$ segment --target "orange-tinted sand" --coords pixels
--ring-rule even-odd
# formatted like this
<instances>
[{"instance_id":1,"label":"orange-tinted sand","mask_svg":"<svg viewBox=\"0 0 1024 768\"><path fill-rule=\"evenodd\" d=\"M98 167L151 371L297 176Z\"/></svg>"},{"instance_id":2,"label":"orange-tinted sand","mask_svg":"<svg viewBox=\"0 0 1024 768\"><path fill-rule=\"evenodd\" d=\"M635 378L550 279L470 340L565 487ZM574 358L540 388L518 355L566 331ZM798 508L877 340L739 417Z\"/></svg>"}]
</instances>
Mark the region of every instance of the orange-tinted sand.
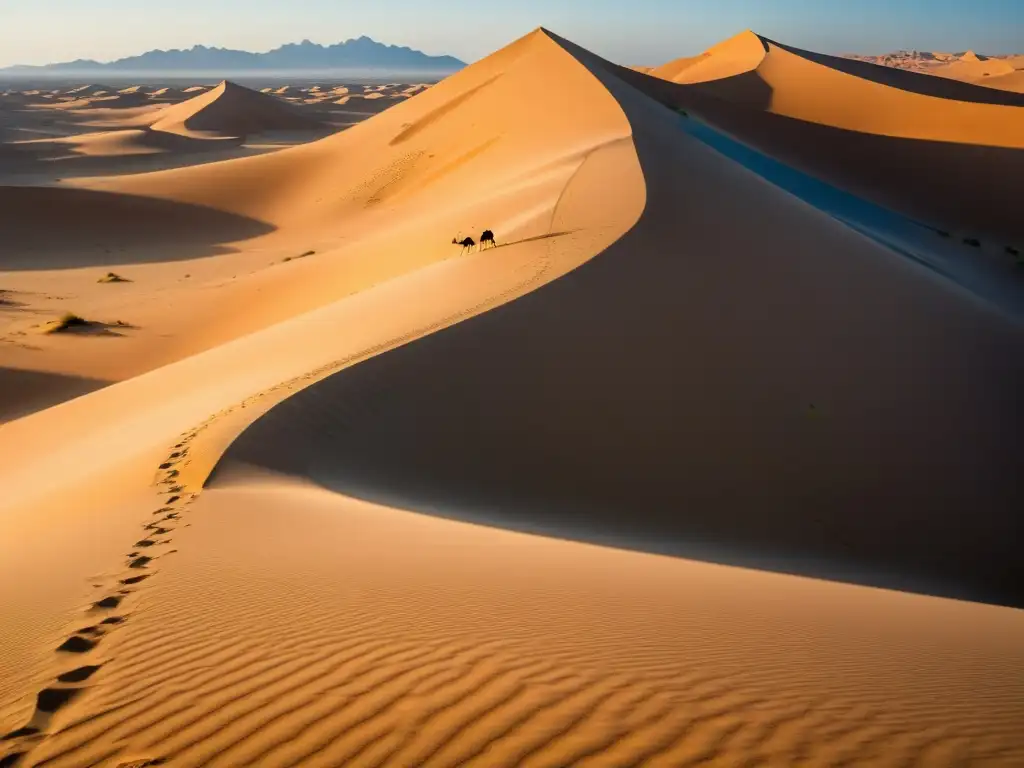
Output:
<instances>
[{"instance_id":1,"label":"orange-tinted sand","mask_svg":"<svg viewBox=\"0 0 1024 768\"><path fill-rule=\"evenodd\" d=\"M0 397L0 467L0 759L19 766L220 766L1015 765L1024 763L1024 612L948 596L1019 605L1019 393L1024 390L1024 329L998 306L774 185L687 133L671 106L852 191L951 229L972 224L987 239L1020 232L998 196L962 205L979 188L1010 189L1010 170L986 165L978 181L960 178L961 196L860 168L866 151L955 171L962 156L1020 152L1018 106L896 88L748 34L651 75L613 65L540 29L431 88L260 92L225 84L163 109L151 130L196 143L277 127L318 104L389 103L381 113L319 141L157 171L79 177L54 185L0 187L0 215L9 246L0 265ZM46 336L33 326L70 309L93 324ZM134 148L133 129L52 141ZM493 229L499 247L463 255L451 239Z\"/></svg>"}]
</instances>

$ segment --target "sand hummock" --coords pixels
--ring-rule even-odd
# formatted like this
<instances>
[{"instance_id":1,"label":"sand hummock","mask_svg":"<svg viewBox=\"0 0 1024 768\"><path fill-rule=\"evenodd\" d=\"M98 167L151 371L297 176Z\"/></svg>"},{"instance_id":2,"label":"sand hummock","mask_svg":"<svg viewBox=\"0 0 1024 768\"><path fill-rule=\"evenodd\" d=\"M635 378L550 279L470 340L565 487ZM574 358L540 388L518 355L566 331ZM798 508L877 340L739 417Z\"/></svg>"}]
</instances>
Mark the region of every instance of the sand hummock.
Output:
<instances>
[{"instance_id":1,"label":"sand hummock","mask_svg":"<svg viewBox=\"0 0 1024 768\"><path fill-rule=\"evenodd\" d=\"M845 214L701 132L719 126L755 146L788 148L791 135L805 139L801 159L833 174L857 162L856 120L887 164L927 122L912 109L948 116L963 108L849 73L770 43L757 55L751 33L722 48L729 65L693 64L718 77L682 84L616 66L541 28L422 92L398 99L402 85L363 92L392 107L322 140L203 165L0 189L5 234L2 312L72 301L81 317L125 320L114 335L34 334L31 349L0 345L0 391L117 382L0 426L0 760L34 766L196 766L1013 765L1024 761L1024 581L1019 564L1017 412L1024 381L1024 328L995 288L934 269L878 222ZM272 96L222 85L168 124L191 136L228 112L257 117ZM960 148L1009 149L1013 116L993 111L994 125L943 124L933 161ZM930 258L993 258L991 227L976 249L927 229ZM492 229L497 247L465 252L451 241ZM779 100L757 105L750 84L771 81ZM971 101L969 116L1012 107ZM884 177L875 185L898 200L902 189ZM792 131L798 121L841 141ZM108 271L130 278L119 285L96 283ZM987 196L996 223L1006 208ZM894 114L858 116L874 104ZM816 81L845 91L816 94Z\"/></svg>"}]
</instances>

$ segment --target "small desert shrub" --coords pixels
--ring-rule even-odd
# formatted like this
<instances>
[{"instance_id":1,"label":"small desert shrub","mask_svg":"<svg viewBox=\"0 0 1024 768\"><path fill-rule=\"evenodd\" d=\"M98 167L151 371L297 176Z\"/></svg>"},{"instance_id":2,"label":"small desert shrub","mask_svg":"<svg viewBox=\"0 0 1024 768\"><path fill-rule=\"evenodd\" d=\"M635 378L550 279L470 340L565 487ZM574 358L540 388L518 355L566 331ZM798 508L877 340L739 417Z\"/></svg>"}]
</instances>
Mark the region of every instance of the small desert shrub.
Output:
<instances>
[{"instance_id":1,"label":"small desert shrub","mask_svg":"<svg viewBox=\"0 0 1024 768\"><path fill-rule=\"evenodd\" d=\"M315 251L311 250L296 256L290 256L286 257L282 260L283 264L292 260L303 258L313 255L315 255Z\"/></svg>"},{"instance_id":2,"label":"small desert shrub","mask_svg":"<svg viewBox=\"0 0 1024 768\"><path fill-rule=\"evenodd\" d=\"M44 332L49 334L61 332L78 327L85 327L90 325L89 321L73 313L68 312L58 319L50 322L44 327Z\"/></svg>"},{"instance_id":3,"label":"small desert shrub","mask_svg":"<svg viewBox=\"0 0 1024 768\"><path fill-rule=\"evenodd\" d=\"M108 272L105 276L101 277L98 281L100 283L115 283L128 282L128 280L112 272Z\"/></svg>"}]
</instances>

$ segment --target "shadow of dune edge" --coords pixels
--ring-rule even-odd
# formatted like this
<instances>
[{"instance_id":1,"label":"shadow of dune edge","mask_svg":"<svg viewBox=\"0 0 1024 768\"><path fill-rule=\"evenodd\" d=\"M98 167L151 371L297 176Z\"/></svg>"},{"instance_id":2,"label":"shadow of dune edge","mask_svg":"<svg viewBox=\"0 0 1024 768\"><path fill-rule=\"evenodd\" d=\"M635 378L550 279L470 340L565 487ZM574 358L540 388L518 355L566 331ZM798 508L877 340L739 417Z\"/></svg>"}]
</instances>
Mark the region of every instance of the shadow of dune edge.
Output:
<instances>
[{"instance_id":1,"label":"shadow of dune edge","mask_svg":"<svg viewBox=\"0 0 1024 768\"><path fill-rule=\"evenodd\" d=\"M6 423L61 402L101 389L112 382L40 371L28 370L0 366L0 429Z\"/></svg>"},{"instance_id":2,"label":"shadow of dune edge","mask_svg":"<svg viewBox=\"0 0 1024 768\"><path fill-rule=\"evenodd\" d=\"M4 247L0 257L0 267L7 270L23 270L129 264L163 260L188 259L225 252L228 243L248 239L273 232L274 226L249 217L192 204L110 192L68 188L0 186L0 229L3 233ZM62 226L52 226L58 220Z\"/></svg>"},{"instance_id":3,"label":"shadow of dune edge","mask_svg":"<svg viewBox=\"0 0 1024 768\"><path fill-rule=\"evenodd\" d=\"M675 116L618 77L618 68L550 34L601 81L627 113L648 189L648 204L638 224L599 256L559 279L515 301L333 375L276 406L235 439L217 467L244 464L301 477L342 493L407 509L544 534L738 565L999 604L1024 606L1024 571L1016 552L1024 494L1019 485L1020 392L1024 390L1024 338L1019 327L961 290L779 190L678 130Z\"/></svg>"},{"instance_id":4,"label":"shadow of dune edge","mask_svg":"<svg viewBox=\"0 0 1024 768\"><path fill-rule=\"evenodd\" d=\"M833 126L766 111L754 101L732 103L726 98L733 88L728 81L683 86L620 67L616 72L622 79L668 107L692 112L723 132L772 157L820 179L931 226L975 234L1002 246L1024 243L1024 225L1013 204L1024 165L1024 149L880 135ZM772 98L761 94L762 105Z\"/></svg>"}]
</instances>

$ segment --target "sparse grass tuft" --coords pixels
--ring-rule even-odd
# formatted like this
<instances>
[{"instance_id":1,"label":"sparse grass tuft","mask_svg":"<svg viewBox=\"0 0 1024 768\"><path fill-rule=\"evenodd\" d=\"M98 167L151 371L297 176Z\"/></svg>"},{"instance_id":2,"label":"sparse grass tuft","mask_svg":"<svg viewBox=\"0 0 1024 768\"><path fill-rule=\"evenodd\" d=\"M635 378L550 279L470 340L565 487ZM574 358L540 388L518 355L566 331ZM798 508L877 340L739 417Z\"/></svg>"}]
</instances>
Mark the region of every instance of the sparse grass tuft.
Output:
<instances>
[{"instance_id":1,"label":"sparse grass tuft","mask_svg":"<svg viewBox=\"0 0 1024 768\"><path fill-rule=\"evenodd\" d=\"M304 258L315 254L317 252L311 250L296 256L290 256L286 257L281 261L284 263L297 259Z\"/></svg>"},{"instance_id":2,"label":"sparse grass tuft","mask_svg":"<svg viewBox=\"0 0 1024 768\"><path fill-rule=\"evenodd\" d=\"M123 277L112 272L108 272L105 276L101 277L98 281L100 283L113 283L130 282L129 280Z\"/></svg>"}]
</instances>

